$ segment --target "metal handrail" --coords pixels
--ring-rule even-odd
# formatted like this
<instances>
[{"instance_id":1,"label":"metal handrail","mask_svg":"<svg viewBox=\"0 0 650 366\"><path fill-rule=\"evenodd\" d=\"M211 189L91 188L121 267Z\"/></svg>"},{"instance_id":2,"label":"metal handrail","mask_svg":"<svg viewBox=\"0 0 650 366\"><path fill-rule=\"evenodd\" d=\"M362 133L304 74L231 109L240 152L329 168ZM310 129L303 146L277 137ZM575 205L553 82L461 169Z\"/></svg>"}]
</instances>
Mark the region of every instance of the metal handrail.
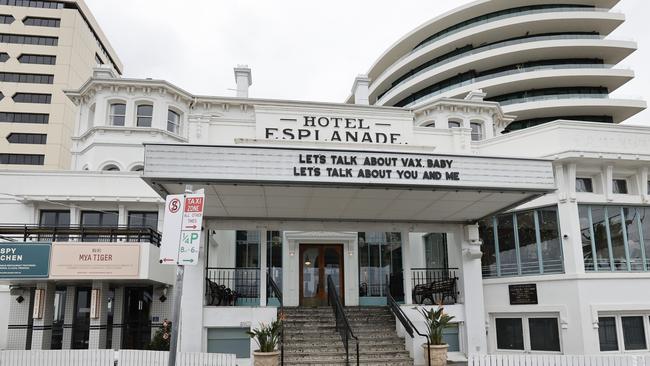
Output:
<instances>
[{"instance_id":1,"label":"metal handrail","mask_svg":"<svg viewBox=\"0 0 650 366\"><path fill-rule=\"evenodd\" d=\"M279 287L272 277L269 271L267 274L267 281L268 285L267 287L271 289L275 296L278 300L280 304L280 347L281 365L284 365L284 321L283 316L284 318L283 300L282 293Z\"/></svg>"},{"instance_id":2,"label":"metal handrail","mask_svg":"<svg viewBox=\"0 0 650 366\"><path fill-rule=\"evenodd\" d=\"M428 335L421 333L408 317L403 311L399 305L395 300L392 295L390 291L390 287L387 282L386 287L386 293L387 303L390 310L393 314L400 322L406 331L413 340L414 338L414 332L423 337L427 340L427 358L428 362L427 365L431 366L430 341Z\"/></svg>"},{"instance_id":3,"label":"metal handrail","mask_svg":"<svg viewBox=\"0 0 650 366\"><path fill-rule=\"evenodd\" d=\"M336 321L336 328L342 339L346 354L346 365L349 365L349 342L350 338L356 341L356 364L359 365L359 339L354 335L350 326L342 304L339 297L334 283L330 274L327 278L328 290L328 304L332 306Z\"/></svg>"},{"instance_id":4,"label":"metal handrail","mask_svg":"<svg viewBox=\"0 0 650 366\"><path fill-rule=\"evenodd\" d=\"M35 224L0 224L0 238L7 240L18 238L24 242L42 240L41 236L53 236L49 241L84 241L85 236L106 236L100 242L118 242L125 237L127 242L131 239L138 241L145 240L154 245L159 246L163 235L156 230L149 227L118 226L108 227L81 225L51 226L47 226ZM58 239L65 238L65 240Z\"/></svg>"}]
</instances>

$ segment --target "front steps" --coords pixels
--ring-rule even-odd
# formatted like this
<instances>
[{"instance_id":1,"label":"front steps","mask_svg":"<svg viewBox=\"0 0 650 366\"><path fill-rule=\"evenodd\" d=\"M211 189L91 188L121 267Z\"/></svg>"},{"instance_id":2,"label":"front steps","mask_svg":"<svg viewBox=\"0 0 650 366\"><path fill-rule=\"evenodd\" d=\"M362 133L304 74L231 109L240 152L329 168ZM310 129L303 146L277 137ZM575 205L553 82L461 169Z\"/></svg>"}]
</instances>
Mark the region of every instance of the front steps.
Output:
<instances>
[{"instance_id":1,"label":"front steps","mask_svg":"<svg viewBox=\"0 0 650 366\"><path fill-rule=\"evenodd\" d=\"M331 307L316 307L312 308L285 308L284 334L285 338L285 365L345 365L345 350L339 334L335 328L335 320L333 311ZM412 366L413 362L405 348L404 340L398 337L395 328L395 320L387 307L346 307L345 311L354 334L359 338L360 364L372 366ZM350 365L356 365L356 342L350 339Z\"/></svg>"}]
</instances>

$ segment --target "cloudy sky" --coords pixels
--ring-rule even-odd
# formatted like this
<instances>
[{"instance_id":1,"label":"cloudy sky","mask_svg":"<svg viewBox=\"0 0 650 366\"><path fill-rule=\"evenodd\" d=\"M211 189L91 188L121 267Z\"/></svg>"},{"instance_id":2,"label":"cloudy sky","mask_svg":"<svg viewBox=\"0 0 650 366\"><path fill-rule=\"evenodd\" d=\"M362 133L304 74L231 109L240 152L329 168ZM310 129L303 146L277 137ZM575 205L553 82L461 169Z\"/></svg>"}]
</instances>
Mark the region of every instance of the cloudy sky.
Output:
<instances>
[{"instance_id":1,"label":"cloudy sky","mask_svg":"<svg viewBox=\"0 0 650 366\"><path fill-rule=\"evenodd\" d=\"M365 72L383 51L404 34L433 17L470 1L466 0L336 0L318 1L296 0L122 0L116 1L86 0L122 60L126 77L165 79L195 94L234 96L233 66L247 63L253 70L251 97L340 102L349 94L354 76ZM640 49L619 65L634 69L637 77L617 91L616 96L650 99L647 87L650 83L650 33L647 22L650 15L650 0L621 0L614 10L626 13L627 21L610 37L625 40L636 40ZM650 124L650 110L633 117L629 122Z\"/></svg>"}]
</instances>

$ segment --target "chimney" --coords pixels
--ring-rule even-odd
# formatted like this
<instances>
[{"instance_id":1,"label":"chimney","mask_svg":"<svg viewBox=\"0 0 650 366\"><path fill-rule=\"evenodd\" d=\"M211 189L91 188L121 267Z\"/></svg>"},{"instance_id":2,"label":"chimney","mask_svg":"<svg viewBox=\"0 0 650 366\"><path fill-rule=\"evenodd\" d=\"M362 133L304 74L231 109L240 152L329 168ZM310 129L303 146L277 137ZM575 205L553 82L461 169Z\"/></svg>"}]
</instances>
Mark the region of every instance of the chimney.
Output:
<instances>
[{"instance_id":1,"label":"chimney","mask_svg":"<svg viewBox=\"0 0 650 366\"><path fill-rule=\"evenodd\" d=\"M103 64L105 65L97 65L97 66L93 68L93 78L100 79L115 79L119 77L117 73L114 68L110 65L109 65Z\"/></svg>"},{"instance_id":2,"label":"chimney","mask_svg":"<svg viewBox=\"0 0 650 366\"><path fill-rule=\"evenodd\" d=\"M238 65L234 69L234 73L236 81L236 96L243 98L248 98L248 90L250 85L252 85L252 78L251 69L246 65Z\"/></svg>"},{"instance_id":3,"label":"chimney","mask_svg":"<svg viewBox=\"0 0 650 366\"><path fill-rule=\"evenodd\" d=\"M352 92L354 95L355 104L364 105L369 105L369 88L370 80L367 75L360 75L355 78L354 83L352 88Z\"/></svg>"}]
</instances>

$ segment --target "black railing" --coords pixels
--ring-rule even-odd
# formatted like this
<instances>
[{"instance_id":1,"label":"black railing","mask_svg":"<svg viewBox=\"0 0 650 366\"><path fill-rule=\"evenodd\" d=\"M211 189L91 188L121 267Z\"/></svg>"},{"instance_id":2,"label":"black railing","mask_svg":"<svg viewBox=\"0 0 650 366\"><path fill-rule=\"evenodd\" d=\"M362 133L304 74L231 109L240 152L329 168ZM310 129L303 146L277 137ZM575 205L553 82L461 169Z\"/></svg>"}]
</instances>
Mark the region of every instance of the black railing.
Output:
<instances>
[{"instance_id":1,"label":"black railing","mask_svg":"<svg viewBox=\"0 0 650 366\"><path fill-rule=\"evenodd\" d=\"M331 275L327 275L328 295L328 303L332 308L334 312L336 323L336 328L340 335L346 352L346 365L350 365L349 356L349 346L350 338L356 342L356 365L359 365L359 340L353 333L348 321L342 304L333 281Z\"/></svg>"},{"instance_id":2,"label":"black railing","mask_svg":"<svg viewBox=\"0 0 650 366\"><path fill-rule=\"evenodd\" d=\"M457 287L458 278L457 275L458 268L415 268L411 270L412 292L412 299L416 304L424 304L428 299L431 304L456 304L459 293Z\"/></svg>"},{"instance_id":3,"label":"black railing","mask_svg":"<svg viewBox=\"0 0 650 366\"><path fill-rule=\"evenodd\" d=\"M408 317L403 311L392 295L390 287L387 282L386 291L387 304L390 310L393 314L400 322L405 330L413 340L415 338L415 334L425 338L427 342L427 351L425 356L428 360L427 365L431 366L430 343L429 339L427 335L420 332L411 321Z\"/></svg>"},{"instance_id":4,"label":"black railing","mask_svg":"<svg viewBox=\"0 0 650 366\"><path fill-rule=\"evenodd\" d=\"M280 321L280 347L281 365L284 365L284 318L283 299L281 290L272 277L270 271L267 275L267 287L269 290L267 293L267 301L270 294L272 293L279 302L280 306L279 315L278 317Z\"/></svg>"},{"instance_id":5,"label":"black railing","mask_svg":"<svg viewBox=\"0 0 650 366\"><path fill-rule=\"evenodd\" d=\"M69 226L65 227L30 225L0 225L0 241L48 241L101 242L147 242L156 246L160 246L162 234L152 228L146 227L129 227L125 226L107 227L83 226Z\"/></svg>"},{"instance_id":6,"label":"black railing","mask_svg":"<svg viewBox=\"0 0 650 366\"><path fill-rule=\"evenodd\" d=\"M206 299L206 305L224 306L247 305L259 305L260 277L260 268L232 268L206 267L206 287L205 291Z\"/></svg>"}]
</instances>

